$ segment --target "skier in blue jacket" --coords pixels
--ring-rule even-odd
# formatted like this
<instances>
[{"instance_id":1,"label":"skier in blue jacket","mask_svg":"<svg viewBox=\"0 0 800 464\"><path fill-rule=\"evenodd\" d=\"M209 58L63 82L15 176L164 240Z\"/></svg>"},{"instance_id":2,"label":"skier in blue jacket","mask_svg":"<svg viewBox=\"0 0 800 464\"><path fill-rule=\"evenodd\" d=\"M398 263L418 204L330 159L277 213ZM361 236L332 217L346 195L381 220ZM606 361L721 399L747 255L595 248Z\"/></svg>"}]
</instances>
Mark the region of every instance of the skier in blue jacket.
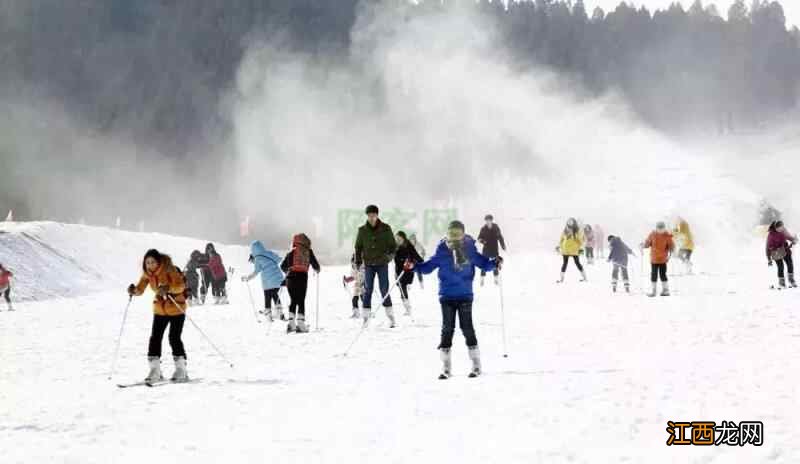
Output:
<instances>
[{"instance_id":1,"label":"skier in blue jacket","mask_svg":"<svg viewBox=\"0 0 800 464\"><path fill-rule=\"evenodd\" d=\"M277 319L284 320L279 293L281 285L285 278L280 266L282 259L279 255L272 251L266 249L261 241L255 240L251 245L251 253L250 260L254 265L254 273L242 277L242 282L248 282L261 273L262 288L264 292L265 306L265 314L270 320ZM275 313L272 312L272 302L276 304Z\"/></svg>"},{"instance_id":2,"label":"skier in blue jacket","mask_svg":"<svg viewBox=\"0 0 800 464\"><path fill-rule=\"evenodd\" d=\"M634 255L633 251L624 243L620 237L608 235L609 249L609 256L607 261L613 263L612 278L612 291L616 293L619 274L621 269L623 281L626 293L630 293L630 288L628 268L628 255Z\"/></svg>"},{"instance_id":3,"label":"skier in blue jacket","mask_svg":"<svg viewBox=\"0 0 800 464\"><path fill-rule=\"evenodd\" d=\"M473 285L476 267L488 273L502 266L502 258L487 258L478 252L473 238L465 233L464 225L459 221L452 221L448 227L447 236L438 245L434 254L429 260L416 265L410 261L406 262L405 269L409 271L413 269L424 274L429 274L438 268L439 294L443 320L439 347L441 359L443 363L443 371L439 378L446 379L451 375L451 349L457 316L468 348L469 355L473 366L469 377L477 377L481 372L480 354L472 319Z\"/></svg>"}]
</instances>

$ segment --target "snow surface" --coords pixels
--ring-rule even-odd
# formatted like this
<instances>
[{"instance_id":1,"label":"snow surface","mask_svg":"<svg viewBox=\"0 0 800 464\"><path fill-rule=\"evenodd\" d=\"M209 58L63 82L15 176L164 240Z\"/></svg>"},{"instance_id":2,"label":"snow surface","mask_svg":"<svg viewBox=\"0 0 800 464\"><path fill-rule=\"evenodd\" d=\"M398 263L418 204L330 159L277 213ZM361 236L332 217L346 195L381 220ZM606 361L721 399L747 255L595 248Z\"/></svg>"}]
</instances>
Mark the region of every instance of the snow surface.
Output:
<instances>
[{"instance_id":1,"label":"snow surface","mask_svg":"<svg viewBox=\"0 0 800 464\"><path fill-rule=\"evenodd\" d=\"M342 267L322 266L319 330L305 335L285 335L283 323L256 323L245 285L235 275L229 284L232 305L192 308L189 314L236 365L230 369L189 323L184 332L190 376L203 379L197 384L119 390L114 383L140 380L146 373L146 346L151 321L150 294L133 301L123 336L117 374L111 382L108 375L126 300L124 285L138 277L141 253L152 245L171 253L179 264L203 241L56 224L5 225L0 259L17 272L15 287L27 299L42 291L52 299L19 303L17 313L0 312L0 447L3 463L136 463L147 462L410 463L415 462L507 463L800 462L796 425L798 406L797 367L800 350L796 291L769 291L773 270L765 267L760 242L753 241L752 252L718 267L698 253L697 276L673 278L674 297L649 299L641 295L639 260L633 261L635 295L610 294L608 265L589 266L590 283L580 284L572 267L565 285L554 284L561 259L550 251L509 256L504 286L509 358L503 358L499 289L491 284L476 290L475 315L486 375L468 380L468 358L459 332L454 342L454 378L439 382L437 346L440 319L433 275L424 290L413 287L416 320L400 317L400 328L389 329L381 313L346 357L339 356L358 332L359 323L350 319L349 298L341 288ZM667 447L667 420L759 420L765 423L764 447ZM246 269L246 251L240 247L223 247L226 265ZM315 282L312 278L308 302L314 329ZM260 288L252 281L253 297L261 304ZM71 286L80 296L64 297ZM23 231L37 239L19 240ZM165 361L170 349L164 340Z\"/></svg>"}]
</instances>

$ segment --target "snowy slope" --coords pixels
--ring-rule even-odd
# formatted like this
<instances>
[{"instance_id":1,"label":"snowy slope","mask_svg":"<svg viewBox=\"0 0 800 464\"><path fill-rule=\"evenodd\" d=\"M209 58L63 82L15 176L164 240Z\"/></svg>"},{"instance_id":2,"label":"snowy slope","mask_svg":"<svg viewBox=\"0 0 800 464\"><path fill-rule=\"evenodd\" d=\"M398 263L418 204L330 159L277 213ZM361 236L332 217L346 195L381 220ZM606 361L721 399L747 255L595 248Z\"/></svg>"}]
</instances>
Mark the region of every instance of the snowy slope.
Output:
<instances>
[{"instance_id":1,"label":"snowy slope","mask_svg":"<svg viewBox=\"0 0 800 464\"><path fill-rule=\"evenodd\" d=\"M146 374L145 353L151 318L149 294L134 300L123 335L118 374L112 382L107 377L126 297L122 288L80 297L23 303L15 313L0 312L0 445L4 463L127 463L154 462L397 463L444 462L482 463L729 462L800 462L795 430L800 350L796 292L771 292L766 286L772 279L758 251L733 258L723 269L708 257L699 256L697 277L674 277L675 296L665 299L611 294L608 288L609 269L604 263L589 268L590 283L579 284L573 269L563 287L554 284L560 258L549 251L509 256L504 289L509 358L503 358L499 290L490 285L477 291L475 314L486 374L477 380L467 379L468 359L459 333L454 344L454 379L437 381L439 316L433 276L422 291L415 284L416 321L402 317L400 327L392 331L381 314L346 358L339 356L358 332L358 323L349 319L349 299L341 287L342 268L324 266L320 282L320 331L304 335L285 335L283 324L256 324L246 286L235 279L230 282L231 306L191 308L192 318L237 366L231 370L189 323L184 331L191 376L203 379L199 384L118 390L114 381L136 381ZM92 230L93 251L78 251L81 235L68 239L72 226L35 225L40 237L62 237L58 253L87 258L86 269L126 282L137 274L140 251L153 244L177 254L197 246L193 240ZM765 422L764 447L665 447L667 420L760 420ZM75 269L30 245L44 261L55 259L58 269ZM308 301L314 327L315 284L312 278ZM641 287L639 261L633 260L634 289ZM254 298L261 305L257 284L251 283ZM63 281L83 285L83 279Z\"/></svg>"}]
</instances>

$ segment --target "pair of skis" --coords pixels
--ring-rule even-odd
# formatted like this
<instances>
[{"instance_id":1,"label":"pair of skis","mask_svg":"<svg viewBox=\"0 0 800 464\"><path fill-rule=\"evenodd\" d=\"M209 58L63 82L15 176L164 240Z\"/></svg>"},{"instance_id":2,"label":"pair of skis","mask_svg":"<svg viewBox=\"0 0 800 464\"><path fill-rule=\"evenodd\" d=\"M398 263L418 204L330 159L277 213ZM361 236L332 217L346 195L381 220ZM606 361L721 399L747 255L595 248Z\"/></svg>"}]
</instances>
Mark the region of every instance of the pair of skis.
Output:
<instances>
[{"instance_id":1,"label":"pair of skis","mask_svg":"<svg viewBox=\"0 0 800 464\"><path fill-rule=\"evenodd\" d=\"M124 384L117 384L117 387L121 389L144 386L151 387L151 388L174 384L196 384L201 382L203 378L198 378L196 379L190 379L186 381L181 381L181 382L169 380L164 380L152 382L150 381L143 381Z\"/></svg>"}]
</instances>

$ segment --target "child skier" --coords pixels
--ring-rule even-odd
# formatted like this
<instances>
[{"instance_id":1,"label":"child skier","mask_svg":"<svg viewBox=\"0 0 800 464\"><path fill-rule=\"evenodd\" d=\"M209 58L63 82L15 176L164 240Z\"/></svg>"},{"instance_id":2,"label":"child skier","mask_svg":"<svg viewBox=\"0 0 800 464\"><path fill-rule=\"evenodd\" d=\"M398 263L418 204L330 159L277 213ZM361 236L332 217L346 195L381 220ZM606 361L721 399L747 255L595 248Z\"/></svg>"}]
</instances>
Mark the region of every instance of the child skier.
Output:
<instances>
[{"instance_id":1,"label":"child skier","mask_svg":"<svg viewBox=\"0 0 800 464\"><path fill-rule=\"evenodd\" d=\"M307 333L308 328L305 322L305 301L307 290L309 265L319 274L320 266L311 247L310 239L303 233L293 236L293 248L285 257L280 267L287 275L286 280L290 298L288 332Z\"/></svg>"},{"instance_id":2,"label":"child skier","mask_svg":"<svg viewBox=\"0 0 800 464\"><path fill-rule=\"evenodd\" d=\"M397 250L394 257L395 265L395 275L399 280L399 286L401 297L405 310L404 316L410 316L412 311L408 293L408 287L413 283L414 275L413 271L405 271L404 265L408 260L415 264L423 261L422 257L418 254L414 246L412 245L403 231L398 231L396 234Z\"/></svg>"},{"instance_id":3,"label":"child skier","mask_svg":"<svg viewBox=\"0 0 800 464\"><path fill-rule=\"evenodd\" d=\"M188 305L191 306L198 304L199 302L200 278L198 274L199 266L199 260L202 254L199 250L194 250L191 254L186 266L184 274L187 290L189 294Z\"/></svg>"},{"instance_id":4,"label":"child skier","mask_svg":"<svg viewBox=\"0 0 800 464\"><path fill-rule=\"evenodd\" d=\"M11 288L11 278L13 277L13 273L5 268L1 263L0 265L0 293L2 293L8 307L8 311L14 311L14 309L10 298Z\"/></svg>"},{"instance_id":5,"label":"child skier","mask_svg":"<svg viewBox=\"0 0 800 464\"><path fill-rule=\"evenodd\" d=\"M596 238L596 246L594 251L596 258L604 259L606 258L605 251L605 241L603 240L604 234L604 229L598 224L594 224L593 231Z\"/></svg>"},{"instance_id":6,"label":"child skier","mask_svg":"<svg viewBox=\"0 0 800 464\"><path fill-rule=\"evenodd\" d=\"M630 287L628 267L628 255L634 255L633 251L624 243L620 237L608 235L609 251L609 255L607 261L613 263L612 278L612 291L616 293L618 280L620 271L622 272L623 284L626 292L630 294Z\"/></svg>"},{"instance_id":7,"label":"child skier","mask_svg":"<svg viewBox=\"0 0 800 464\"><path fill-rule=\"evenodd\" d=\"M186 363L186 354L181 337L186 315L185 284L183 274L174 266L170 257L159 252L152 248L145 254L142 265L142 275L137 285L131 284L128 288L128 294L132 296L141 296L148 285L156 294L153 304L154 315L148 351L149 372L145 380L147 382L157 382L163 380L160 363L162 341L165 330L169 326L169 340L175 364L175 371L171 380L177 382L188 382Z\"/></svg>"},{"instance_id":8,"label":"child skier","mask_svg":"<svg viewBox=\"0 0 800 464\"><path fill-rule=\"evenodd\" d=\"M485 223L478 234L477 242L483 244L482 255L488 258L496 258L499 254L500 247L505 253L506 245L502 233L499 226L493 222L494 220L493 215L487 214L484 219ZM493 272L495 285L499 285L499 274L497 268ZM480 285L484 286L485 271L481 271Z\"/></svg>"},{"instance_id":9,"label":"child skier","mask_svg":"<svg viewBox=\"0 0 800 464\"><path fill-rule=\"evenodd\" d=\"M787 268L789 285L792 287L797 287L794 277L793 261L792 256L791 249L798 241L797 237L787 231L782 221L778 220L770 224L766 244L766 252L768 260L768 265L772 266L773 260L777 263L779 283L779 288L786 288L786 281L784 275L784 262Z\"/></svg>"},{"instance_id":10,"label":"child skier","mask_svg":"<svg viewBox=\"0 0 800 464\"><path fill-rule=\"evenodd\" d=\"M356 319L360 318L359 301L362 297L364 293L365 269L363 263L360 267L356 263L356 258L354 253L351 257L351 272L350 276L343 276L343 282L345 289L348 283L353 283L352 294L352 318Z\"/></svg>"},{"instance_id":11,"label":"child skier","mask_svg":"<svg viewBox=\"0 0 800 464\"><path fill-rule=\"evenodd\" d=\"M249 261L253 263L254 267L253 273L242 277L242 282L248 282L260 274L264 298L264 313L270 322L276 319L284 320L279 294L284 275L280 268L281 258L275 252L266 249L261 241L256 240L251 243L251 253ZM276 306L273 315L272 303L274 302Z\"/></svg>"},{"instance_id":12,"label":"child skier","mask_svg":"<svg viewBox=\"0 0 800 464\"><path fill-rule=\"evenodd\" d=\"M594 264L594 252L596 241L594 232L591 225L587 224L584 227L585 247L585 251L587 260L587 264L592 265Z\"/></svg>"},{"instance_id":13,"label":"child skier","mask_svg":"<svg viewBox=\"0 0 800 464\"><path fill-rule=\"evenodd\" d=\"M408 237L409 242L413 245L419 256L424 260L426 256L426 251L422 243L417 240L416 233L411 233ZM424 289L423 274L419 272L415 272L421 289Z\"/></svg>"},{"instance_id":14,"label":"child skier","mask_svg":"<svg viewBox=\"0 0 800 464\"><path fill-rule=\"evenodd\" d=\"M221 255L215 249L211 242L206 245L206 254L208 257L208 268L211 278L212 294L214 298L214 304L228 304L227 294L226 293L227 273L224 266Z\"/></svg>"},{"instance_id":15,"label":"child skier","mask_svg":"<svg viewBox=\"0 0 800 464\"><path fill-rule=\"evenodd\" d=\"M646 240L642 245L643 249L650 248L651 268L651 282L652 288L649 297L655 297L657 290L657 281L659 277L662 283L662 291L661 296L670 296L667 274L667 264L675 248L673 239L664 222L659 221L656 225L656 229L652 231Z\"/></svg>"},{"instance_id":16,"label":"child skier","mask_svg":"<svg viewBox=\"0 0 800 464\"><path fill-rule=\"evenodd\" d=\"M688 274L692 274L692 264L691 259L694 248L694 244L693 235L687 221L679 217L674 232L675 238L679 246L678 258L683 263Z\"/></svg>"},{"instance_id":17,"label":"child skier","mask_svg":"<svg viewBox=\"0 0 800 464\"><path fill-rule=\"evenodd\" d=\"M448 379L452 373L451 358L451 348L457 317L462 332L466 340L469 356L472 362L470 377L476 377L481 374L481 364L478 344L472 318L473 291L472 286L475 274L475 267L488 272L502 265L502 257L488 258L478 253L474 239L466 234L464 226L459 220L449 223L447 235L438 245L434 254L429 260L417 265L410 261L406 262L405 269L410 270L415 269L424 274L429 274L438 268L439 292L443 320L439 347L443 370L440 379Z\"/></svg>"},{"instance_id":18,"label":"child skier","mask_svg":"<svg viewBox=\"0 0 800 464\"><path fill-rule=\"evenodd\" d=\"M579 255L581 254L584 242L584 237L575 218L570 218L567 222L560 239L560 244L556 247L556 251L562 255L563 259L559 283L563 283L570 256L574 261L576 266L581 274L581 281L584 282L587 280L585 272L581 264Z\"/></svg>"}]
</instances>

